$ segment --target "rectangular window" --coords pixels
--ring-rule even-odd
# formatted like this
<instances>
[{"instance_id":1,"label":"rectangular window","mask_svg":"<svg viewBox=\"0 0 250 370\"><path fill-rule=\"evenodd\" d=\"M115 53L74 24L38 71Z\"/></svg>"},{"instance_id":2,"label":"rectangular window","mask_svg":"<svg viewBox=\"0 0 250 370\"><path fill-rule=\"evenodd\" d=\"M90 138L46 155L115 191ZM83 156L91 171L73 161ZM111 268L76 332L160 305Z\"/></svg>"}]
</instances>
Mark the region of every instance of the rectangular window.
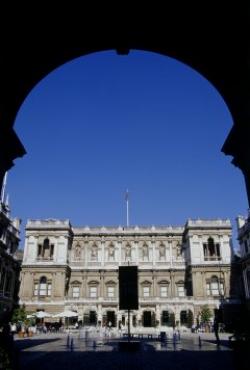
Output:
<instances>
[{"instance_id":1,"label":"rectangular window","mask_svg":"<svg viewBox=\"0 0 250 370\"><path fill-rule=\"evenodd\" d=\"M167 286L161 286L160 289L160 296L163 297L167 297Z\"/></svg>"},{"instance_id":2,"label":"rectangular window","mask_svg":"<svg viewBox=\"0 0 250 370\"><path fill-rule=\"evenodd\" d=\"M107 288L107 294L109 298L115 297L114 296L114 287L111 287L111 286Z\"/></svg>"},{"instance_id":3,"label":"rectangular window","mask_svg":"<svg viewBox=\"0 0 250 370\"><path fill-rule=\"evenodd\" d=\"M181 285L177 287L178 296L180 297L184 297L185 295L184 286Z\"/></svg>"},{"instance_id":4,"label":"rectangular window","mask_svg":"<svg viewBox=\"0 0 250 370\"><path fill-rule=\"evenodd\" d=\"M50 247L50 258L52 259L53 258L54 250L54 246L53 243Z\"/></svg>"},{"instance_id":5,"label":"rectangular window","mask_svg":"<svg viewBox=\"0 0 250 370\"><path fill-rule=\"evenodd\" d=\"M39 244L38 247L38 257L41 257L42 253L42 245Z\"/></svg>"},{"instance_id":6,"label":"rectangular window","mask_svg":"<svg viewBox=\"0 0 250 370\"><path fill-rule=\"evenodd\" d=\"M150 295L150 287L143 287L143 296L145 297L149 297Z\"/></svg>"},{"instance_id":7,"label":"rectangular window","mask_svg":"<svg viewBox=\"0 0 250 370\"><path fill-rule=\"evenodd\" d=\"M47 293L49 293L46 295L51 296L51 284L48 284L48 289L47 287L48 291Z\"/></svg>"},{"instance_id":8,"label":"rectangular window","mask_svg":"<svg viewBox=\"0 0 250 370\"><path fill-rule=\"evenodd\" d=\"M72 290L72 297L75 298L79 298L80 294L80 287L76 286L74 286Z\"/></svg>"},{"instance_id":9,"label":"rectangular window","mask_svg":"<svg viewBox=\"0 0 250 370\"><path fill-rule=\"evenodd\" d=\"M97 287L90 287L90 298L96 298L97 296Z\"/></svg>"},{"instance_id":10,"label":"rectangular window","mask_svg":"<svg viewBox=\"0 0 250 370\"><path fill-rule=\"evenodd\" d=\"M212 282L211 285L211 294L214 296L219 295L219 287L217 282Z\"/></svg>"},{"instance_id":11,"label":"rectangular window","mask_svg":"<svg viewBox=\"0 0 250 370\"><path fill-rule=\"evenodd\" d=\"M210 296L210 284L208 283L207 282L206 287L207 296Z\"/></svg>"},{"instance_id":12,"label":"rectangular window","mask_svg":"<svg viewBox=\"0 0 250 370\"><path fill-rule=\"evenodd\" d=\"M47 294L47 285L46 283L42 283L40 284L40 288L39 295L42 296L46 296Z\"/></svg>"},{"instance_id":13,"label":"rectangular window","mask_svg":"<svg viewBox=\"0 0 250 370\"><path fill-rule=\"evenodd\" d=\"M35 284L34 287L34 296L38 296L38 284Z\"/></svg>"}]
</instances>

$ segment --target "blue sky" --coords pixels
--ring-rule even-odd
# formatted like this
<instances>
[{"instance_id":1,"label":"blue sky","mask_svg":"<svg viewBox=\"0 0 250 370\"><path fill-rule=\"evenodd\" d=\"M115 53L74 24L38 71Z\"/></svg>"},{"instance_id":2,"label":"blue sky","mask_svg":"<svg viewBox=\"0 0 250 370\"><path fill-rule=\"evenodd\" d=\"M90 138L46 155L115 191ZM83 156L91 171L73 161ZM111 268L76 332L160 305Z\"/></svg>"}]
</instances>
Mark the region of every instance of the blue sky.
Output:
<instances>
[{"instance_id":1,"label":"blue sky","mask_svg":"<svg viewBox=\"0 0 250 370\"><path fill-rule=\"evenodd\" d=\"M240 171L230 163L232 157L226 157L220 150L232 125L232 117L223 99L212 85L200 74L177 60L149 52L131 51L128 56L119 56L113 50L78 58L54 70L36 86L26 99L16 118L15 129L27 151L27 156L15 161L15 166L9 173L7 190L10 196L11 215L20 217L24 228L28 219L50 218L69 219L73 225L122 225L126 224L125 189L130 189L130 222L134 225L182 225L189 218L230 218L234 227L237 214L246 214L247 199L243 177Z\"/></svg>"}]
</instances>

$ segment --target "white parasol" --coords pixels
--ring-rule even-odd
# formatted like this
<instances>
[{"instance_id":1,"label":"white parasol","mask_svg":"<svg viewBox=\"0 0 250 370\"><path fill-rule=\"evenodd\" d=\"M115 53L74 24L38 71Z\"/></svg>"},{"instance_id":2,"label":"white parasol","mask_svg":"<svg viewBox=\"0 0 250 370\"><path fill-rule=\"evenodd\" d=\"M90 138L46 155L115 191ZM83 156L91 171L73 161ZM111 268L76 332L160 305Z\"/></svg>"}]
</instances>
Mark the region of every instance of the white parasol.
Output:
<instances>
[{"instance_id":1,"label":"white parasol","mask_svg":"<svg viewBox=\"0 0 250 370\"><path fill-rule=\"evenodd\" d=\"M68 329L69 319L71 317L78 317L78 313L74 312L75 311L66 310L62 312L54 315L53 317L57 318L64 317L62 318L67 318L67 327Z\"/></svg>"},{"instance_id":2,"label":"white parasol","mask_svg":"<svg viewBox=\"0 0 250 370\"><path fill-rule=\"evenodd\" d=\"M38 318L42 318L51 317L52 315L44 311L39 311L35 313L34 312L34 316L36 316Z\"/></svg>"},{"instance_id":3,"label":"white parasol","mask_svg":"<svg viewBox=\"0 0 250 370\"><path fill-rule=\"evenodd\" d=\"M68 318L73 317L77 317L78 315L78 313L73 311L67 310L66 310L62 312L54 315L52 316L56 318L61 317L66 317Z\"/></svg>"}]
</instances>

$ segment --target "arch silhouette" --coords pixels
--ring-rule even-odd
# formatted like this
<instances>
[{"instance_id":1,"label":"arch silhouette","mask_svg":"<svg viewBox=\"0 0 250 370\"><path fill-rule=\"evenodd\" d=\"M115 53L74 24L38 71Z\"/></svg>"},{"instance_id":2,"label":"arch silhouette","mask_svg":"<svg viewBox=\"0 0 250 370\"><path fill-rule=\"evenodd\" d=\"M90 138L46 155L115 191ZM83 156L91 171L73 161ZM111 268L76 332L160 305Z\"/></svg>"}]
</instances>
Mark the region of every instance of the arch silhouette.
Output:
<instances>
[{"instance_id":1,"label":"arch silhouette","mask_svg":"<svg viewBox=\"0 0 250 370\"><path fill-rule=\"evenodd\" d=\"M182 7L172 4L167 13L153 7L146 22L143 16L137 18L131 23L127 19L121 20L119 11L119 23L114 13L106 10L102 13L102 20L98 19L96 12L85 11L84 15L73 6L68 6L65 10L65 20L70 18L72 26L68 27L63 17L51 17L51 12L45 5L38 18L35 12L32 19L32 11L26 12L25 8L18 9L18 17L13 18L14 14L10 13L9 24L15 23L15 28L19 31L13 36L3 40L1 51L2 55L0 69L1 86L0 151L0 183L2 183L4 173L12 167L15 159L25 154L25 149L15 133L13 127L16 115L25 99L36 84L53 70L63 64L78 57L95 52L110 50L116 50L119 55L127 55L131 49L150 51L174 58L190 66L211 82L223 98L233 118L233 126L222 148L224 154L233 156L233 163L241 169L244 175L249 199L250 199L250 148L248 144L248 139L250 132L249 121L250 113L248 88L250 79L250 74L248 66L247 45L242 38L242 26L246 26L249 22L247 10L235 5L225 7L220 4L205 6L201 9L196 5L188 4L187 8ZM156 27L147 26L154 20ZM238 19L237 27L232 27ZM94 35L93 30L98 30Z\"/></svg>"}]
</instances>

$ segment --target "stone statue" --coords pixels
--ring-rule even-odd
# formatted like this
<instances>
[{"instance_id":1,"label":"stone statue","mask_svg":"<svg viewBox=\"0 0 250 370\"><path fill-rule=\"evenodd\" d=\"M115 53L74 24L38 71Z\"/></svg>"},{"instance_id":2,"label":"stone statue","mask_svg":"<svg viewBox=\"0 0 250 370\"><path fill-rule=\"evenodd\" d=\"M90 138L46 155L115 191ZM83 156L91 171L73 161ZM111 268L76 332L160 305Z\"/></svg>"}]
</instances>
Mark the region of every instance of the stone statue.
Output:
<instances>
[{"instance_id":1,"label":"stone statue","mask_svg":"<svg viewBox=\"0 0 250 370\"><path fill-rule=\"evenodd\" d=\"M148 258L148 246L145 244L144 243L142 250L143 258Z\"/></svg>"},{"instance_id":2,"label":"stone statue","mask_svg":"<svg viewBox=\"0 0 250 370\"><path fill-rule=\"evenodd\" d=\"M81 247L78 243L75 247L74 255L75 259L80 259L81 255Z\"/></svg>"},{"instance_id":3,"label":"stone statue","mask_svg":"<svg viewBox=\"0 0 250 370\"><path fill-rule=\"evenodd\" d=\"M179 242L178 242L176 246L176 253L177 257L180 257L181 255L181 246Z\"/></svg>"},{"instance_id":4,"label":"stone statue","mask_svg":"<svg viewBox=\"0 0 250 370\"><path fill-rule=\"evenodd\" d=\"M91 251L91 257L92 259L96 259L97 257L97 246L95 245L93 245Z\"/></svg>"},{"instance_id":5,"label":"stone statue","mask_svg":"<svg viewBox=\"0 0 250 370\"><path fill-rule=\"evenodd\" d=\"M115 250L114 246L112 245L110 245L109 248L108 252L109 258L114 258Z\"/></svg>"},{"instance_id":6,"label":"stone statue","mask_svg":"<svg viewBox=\"0 0 250 370\"><path fill-rule=\"evenodd\" d=\"M126 246L125 253L125 257L127 258L131 257L131 247L128 243Z\"/></svg>"},{"instance_id":7,"label":"stone statue","mask_svg":"<svg viewBox=\"0 0 250 370\"><path fill-rule=\"evenodd\" d=\"M164 258L165 256L165 247L162 243L159 248L159 254L160 258Z\"/></svg>"}]
</instances>

